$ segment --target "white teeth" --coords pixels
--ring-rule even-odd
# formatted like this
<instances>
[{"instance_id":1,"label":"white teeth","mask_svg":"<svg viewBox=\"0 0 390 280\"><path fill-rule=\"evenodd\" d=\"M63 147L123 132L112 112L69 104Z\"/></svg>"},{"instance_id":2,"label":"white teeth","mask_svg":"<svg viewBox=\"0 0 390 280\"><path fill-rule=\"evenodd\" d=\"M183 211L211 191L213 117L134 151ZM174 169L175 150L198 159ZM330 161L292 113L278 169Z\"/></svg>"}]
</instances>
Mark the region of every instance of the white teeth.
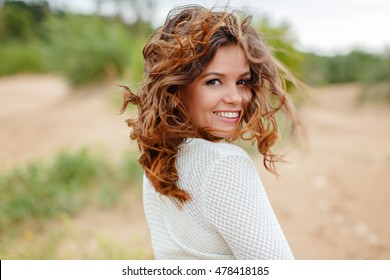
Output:
<instances>
[{"instance_id":1,"label":"white teeth","mask_svg":"<svg viewBox=\"0 0 390 280\"><path fill-rule=\"evenodd\" d=\"M215 112L216 115L221 117L226 118L233 119L238 117L239 116L239 112Z\"/></svg>"}]
</instances>

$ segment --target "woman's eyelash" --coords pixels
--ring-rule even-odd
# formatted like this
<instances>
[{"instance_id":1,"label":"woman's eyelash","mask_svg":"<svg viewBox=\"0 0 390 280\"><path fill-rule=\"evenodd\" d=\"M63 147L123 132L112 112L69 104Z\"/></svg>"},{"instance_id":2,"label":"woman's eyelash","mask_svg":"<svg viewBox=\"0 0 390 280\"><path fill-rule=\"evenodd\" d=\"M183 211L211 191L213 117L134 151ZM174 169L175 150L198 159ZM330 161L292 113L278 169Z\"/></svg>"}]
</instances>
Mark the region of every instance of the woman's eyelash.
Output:
<instances>
[{"instance_id":1,"label":"woman's eyelash","mask_svg":"<svg viewBox=\"0 0 390 280\"><path fill-rule=\"evenodd\" d=\"M237 80L237 84L242 85L248 85L250 81L250 79L242 79L238 81Z\"/></svg>"},{"instance_id":2,"label":"woman's eyelash","mask_svg":"<svg viewBox=\"0 0 390 280\"><path fill-rule=\"evenodd\" d=\"M217 83L221 84L220 80L216 79L212 79L205 82L207 83L205 84L210 85L216 85Z\"/></svg>"},{"instance_id":3,"label":"woman's eyelash","mask_svg":"<svg viewBox=\"0 0 390 280\"><path fill-rule=\"evenodd\" d=\"M222 82L218 79L212 79L207 81L206 80L206 85L213 85L222 84ZM237 81L237 84L240 85L248 85L250 81L250 79L241 79Z\"/></svg>"}]
</instances>

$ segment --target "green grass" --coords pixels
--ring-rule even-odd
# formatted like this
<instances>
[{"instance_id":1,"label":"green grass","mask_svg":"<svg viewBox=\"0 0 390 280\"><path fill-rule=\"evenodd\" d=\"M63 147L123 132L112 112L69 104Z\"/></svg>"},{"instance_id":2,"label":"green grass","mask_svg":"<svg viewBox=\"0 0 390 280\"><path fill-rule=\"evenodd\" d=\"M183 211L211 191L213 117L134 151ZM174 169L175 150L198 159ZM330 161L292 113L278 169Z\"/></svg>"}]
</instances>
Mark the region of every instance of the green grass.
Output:
<instances>
[{"instance_id":1,"label":"green grass","mask_svg":"<svg viewBox=\"0 0 390 280\"><path fill-rule=\"evenodd\" d=\"M135 182L139 184L142 179L142 170L134 156L127 156L119 169L114 166L104 159L93 155L85 148L75 153L60 152L52 163L44 164L36 161L23 166L17 167L13 170L0 176L0 221L0 234L13 225L31 219L41 220L54 217L62 213L73 214L79 212L88 204L94 202L102 206L108 206L114 204L117 200L123 187L130 182Z\"/></svg>"},{"instance_id":2,"label":"green grass","mask_svg":"<svg viewBox=\"0 0 390 280\"><path fill-rule=\"evenodd\" d=\"M124 191L131 186L140 186L142 179L143 172L138 162L138 154L127 154L119 167L106 159L93 154L85 148L75 152L60 152L53 161L45 163L37 161L19 166L8 172L0 175L0 258L33 259L51 259L56 258L58 249L63 239L72 235L70 224L73 216L89 208L106 208L114 206L119 200ZM97 251L87 252L80 258L93 258L98 255L102 258L142 258L148 254L139 248L135 248L137 252L126 253L118 244L114 244L109 240L96 238L95 243L99 245ZM55 222L60 224L56 227L49 230L46 226Z\"/></svg>"},{"instance_id":3,"label":"green grass","mask_svg":"<svg viewBox=\"0 0 390 280\"><path fill-rule=\"evenodd\" d=\"M0 221L0 232L11 225L18 222L22 222L30 218L42 219L52 217L59 213L74 213L80 210L87 201L89 197L83 193L92 188L97 188L98 182L110 176L109 170L102 161L94 158L84 149L75 154L60 153L55 160L50 166L45 166L41 163L35 162L16 168L8 174L1 176L0 184L0 188L2 195L0 199L0 208L1 212Z\"/></svg>"},{"instance_id":4,"label":"green grass","mask_svg":"<svg viewBox=\"0 0 390 280\"><path fill-rule=\"evenodd\" d=\"M38 73L47 72L48 69L42 56L43 52L42 45L39 41L32 41L28 43L16 41L5 43L0 43L0 76L7 75L15 74L21 72L31 72Z\"/></svg>"},{"instance_id":5,"label":"green grass","mask_svg":"<svg viewBox=\"0 0 390 280\"><path fill-rule=\"evenodd\" d=\"M120 238L114 235L110 235L104 234L97 228L86 230L79 227L71 216L64 214L59 216L56 220L46 224L40 229L29 228L27 223L23 228L19 226L20 232L17 236L5 235L0 241L0 258L3 259L43 260L60 259L112 259L116 260L143 259L152 259L152 251L146 249L143 244L145 237L130 231L127 238Z\"/></svg>"}]
</instances>

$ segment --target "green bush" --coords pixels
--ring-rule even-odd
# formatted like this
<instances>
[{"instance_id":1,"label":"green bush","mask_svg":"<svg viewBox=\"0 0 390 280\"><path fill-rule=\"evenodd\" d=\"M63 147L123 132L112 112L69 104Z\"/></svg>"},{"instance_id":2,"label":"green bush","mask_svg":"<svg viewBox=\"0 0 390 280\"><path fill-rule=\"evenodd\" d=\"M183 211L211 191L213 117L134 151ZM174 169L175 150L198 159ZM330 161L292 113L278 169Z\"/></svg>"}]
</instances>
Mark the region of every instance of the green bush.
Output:
<instances>
[{"instance_id":1,"label":"green bush","mask_svg":"<svg viewBox=\"0 0 390 280\"><path fill-rule=\"evenodd\" d=\"M112 205L116 202L123 190L132 184L140 186L143 175L143 171L138 162L138 157L132 154L125 156L124 160L118 168L105 159L92 155L86 148L74 153L62 152L49 164L34 162L16 168L6 174L0 174L0 235L4 233L10 226L32 220L38 221L54 217L64 213L69 214L77 213L90 203L104 207Z\"/></svg>"},{"instance_id":2,"label":"green bush","mask_svg":"<svg viewBox=\"0 0 390 280\"><path fill-rule=\"evenodd\" d=\"M27 10L19 8L15 6L7 6L1 10L0 15L0 40L15 39L26 39L30 38L33 34L34 30L33 29L33 19L31 13Z\"/></svg>"},{"instance_id":3,"label":"green bush","mask_svg":"<svg viewBox=\"0 0 390 280\"><path fill-rule=\"evenodd\" d=\"M45 28L46 34L45 43L47 51L45 60L50 64L48 66L50 70L64 74L75 85L85 84L102 79L110 75L121 75L124 71L125 67L130 63L130 57L131 47L134 43L136 39L132 38L125 26L118 22L95 16L90 16L72 15L68 14L63 16L52 16L45 24Z\"/></svg>"},{"instance_id":4,"label":"green bush","mask_svg":"<svg viewBox=\"0 0 390 280\"><path fill-rule=\"evenodd\" d=\"M122 179L125 182L133 182L140 186L142 183L143 174L144 172L139 162L138 163L139 155L140 154L126 154L123 161L122 165L122 169L121 173L123 174Z\"/></svg>"},{"instance_id":5,"label":"green bush","mask_svg":"<svg viewBox=\"0 0 390 280\"><path fill-rule=\"evenodd\" d=\"M41 43L37 41L31 41L28 43L24 43L20 41L12 41L0 45L0 75L8 75L15 74L21 72L36 72L38 73L47 71L46 63L43 58L43 54L44 50Z\"/></svg>"},{"instance_id":6,"label":"green bush","mask_svg":"<svg viewBox=\"0 0 390 280\"><path fill-rule=\"evenodd\" d=\"M6 0L2 6L0 0L0 41L17 40L28 40L40 34L40 25L49 12L49 7L48 2L44 1L25 2L23 1L14 1Z\"/></svg>"},{"instance_id":7,"label":"green bush","mask_svg":"<svg viewBox=\"0 0 390 280\"><path fill-rule=\"evenodd\" d=\"M21 167L17 167L10 173L0 176L0 191L2 195L0 197L0 233L9 225L18 222L22 222L30 218L49 218L61 213L74 213L81 209L82 206L88 202L89 196L86 192L94 188L98 189L99 185L110 180L114 177L110 167L102 160L89 154L85 149L73 154L64 152L59 154L51 166L45 166L36 162Z\"/></svg>"},{"instance_id":8,"label":"green bush","mask_svg":"<svg viewBox=\"0 0 390 280\"><path fill-rule=\"evenodd\" d=\"M287 23L283 23L278 25L272 25L268 18L263 18L258 24L258 28L263 36L266 42L271 48L276 58L285 65L287 69L297 76L301 76L302 68L303 57L302 53L297 50L295 46L297 42L296 38L292 34L290 27Z\"/></svg>"},{"instance_id":9,"label":"green bush","mask_svg":"<svg viewBox=\"0 0 390 280\"><path fill-rule=\"evenodd\" d=\"M331 56L330 57L320 56L310 53L305 55L303 75L310 82L316 84L324 84L345 83L354 82L373 83L390 80L390 53L388 50L381 53L369 53L364 51L354 50L347 54Z\"/></svg>"}]
</instances>

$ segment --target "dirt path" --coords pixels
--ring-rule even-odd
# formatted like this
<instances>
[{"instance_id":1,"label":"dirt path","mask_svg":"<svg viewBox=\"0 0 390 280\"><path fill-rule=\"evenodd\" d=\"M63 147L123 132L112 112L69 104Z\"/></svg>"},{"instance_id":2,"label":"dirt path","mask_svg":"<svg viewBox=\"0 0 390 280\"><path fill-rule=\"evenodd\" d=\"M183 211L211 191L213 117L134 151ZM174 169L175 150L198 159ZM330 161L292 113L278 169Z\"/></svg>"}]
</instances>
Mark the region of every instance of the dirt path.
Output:
<instances>
[{"instance_id":1,"label":"dirt path","mask_svg":"<svg viewBox=\"0 0 390 280\"><path fill-rule=\"evenodd\" d=\"M72 91L63 79L53 76L29 75L18 75L0 79L0 123L1 127L0 146L0 171L9 168L16 164L39 158L46 159L54 155L60 150L72 150L87 145L104 153L109 153L115 158L121 157L125 151L129 149L128 130L124 124L125 117L118 114L116 108L111 106L114 94L120 94L120 90L113 84L92 86L75 91Z\"/></svg>"},{"instance_id":2,"label":"dirt path","mask_svg":"<svg viewBox=\"0 0 390 280\"><path fill-rule=\"evenodd\" d=\"M390 205L387 200L390 196L390 107L375 105L355 106L355 100L360 88L355 85L341 85L308 91L312 100L300 110L308 132L308 151L291 150L286 157L290 163L280 167L281 178L277 181L273 176L263 171L259 160L259 171L281 224L295 254L298 259L390 259L390 228L389 221ZM128 145L128 130L124 123L125 116L119 116L112 102L112 95L120 92L114 85L99 85L72 92L65 82L59 77L35 75L19 75L0 79L0 170L5 170L32 159L49 159L62 149L76 149L85 145L119 160L124 153L134 149ZM128 192L115 208L103 211L91 209L71 221L72 227L77 233L78 243L70 238L64 241L64 249L60 252L61 256L72 258L72 244L87 244L86 249L104 235L111 240L117 240L118 247L136 244L143 247L145 252L139 258L150 257L150 244L142 212L140 192Z\"/></svg>"},{"instance_id":3,"label":"dirt path","mask_svg":"<svg viewBox=\"0 0 390 280\"><path fill-rule=\"evenodd\" d=\"M47 75L19 75L10 77L0 78L0 172L8 170L15 166L32 160L49 161L61 150L73 151L86 146L95 153L100 153L114 161L122 160L125 153L133 152L135 146L130 146L128 139L129 131L124 121L126 116L118 114L118 108L112 105L116 94L120 95L120 89L113 84L98 85L72 91L65 81L58 77ZM89 259L113 257L131 258L151 258L151 249L146 224L143 217L142 198L140 189L131 188L122 195L115 207L107 209L89 209L75 218L65 217L48 226L48 233L41 236L35 236L30 232L25 233L29 238L20 240L21 246L32 246L32 239L37 244L41 243L52 236L58 235L57 231L61 228L61 234L66 236L61 242L56 254L61 259Z\"/></svg>"},{"instance_id":4,"label":"dirt path","mask_svg":"<svg viewBox=\"0 0 390 280\"><path fill-rule=\"evenodd\" d=\"M290 163L281 167L282 179L278 182L266 173L262 175L275 208L280 217L282 225L297 257L301 259L390 259L390 226L387 222L389 218L390 176L390 108L372 104L361 106L356 106L356 98L360 88L355 85L338 85L310 91L312 102L306 105L301 112L308 131L308 145L310 150L306 153L293 151L286 157Z\"/></svg>"}]
</instances>

